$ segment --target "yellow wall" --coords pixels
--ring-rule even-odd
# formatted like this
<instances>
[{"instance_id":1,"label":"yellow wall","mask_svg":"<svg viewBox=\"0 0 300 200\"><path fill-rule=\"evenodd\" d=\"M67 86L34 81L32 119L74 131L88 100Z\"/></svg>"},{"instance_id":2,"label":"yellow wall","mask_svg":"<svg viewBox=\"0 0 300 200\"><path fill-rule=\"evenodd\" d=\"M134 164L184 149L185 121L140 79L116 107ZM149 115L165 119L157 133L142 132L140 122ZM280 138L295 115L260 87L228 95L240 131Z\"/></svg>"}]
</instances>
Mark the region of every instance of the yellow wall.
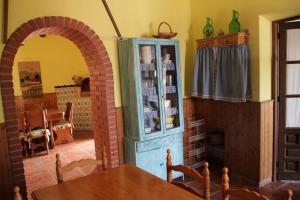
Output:
<instances>
[{"instance_id":1,"label":"yellow wall","mask_svg":"<svg viewBox=\"0 0 300 200\"><path fill-rule=\"evenodd\" d=\"M13 72L13 77L14 91L16 96L21 96L18 65L18 62L35 61L40 61L42 82L43 88L43 93L51 93L55 92L54 87L60 85L66 85L75 84L72 80L73 75L85 77L89 76L88 68L80 51L72 42L60 36L49 35L43 38L36 36L25 40L24 45L19 48L14 61Z\"/></svg>"},{"instance_id":2,"label":"yellow wall","mask_svg":"<svg viewBox=\"0 0 300 200\"><path fill-rule=\"evenodd\" d=\"M113 67L115 86L115 102L116 106L121 106L120 87L117 51L116 34L102 3L98 0L91 0L87 1L77 0L28 0L24 1L16 0L10 0L9 15L9 32L10 34L23 23L31 19L38 17L51 15L58 16L67 16L82 21L91 27L102 39L110 57ZM108 3L121 32L124 37L135 37L150 36L156 32L158 24L162 21L166 21L171 24L174 31L179 32L177 39L180 39L181 51L182 76L184 77L184 73L186 45L188 38L188 32L190 21L190 1L182 0L128 0L124 1L116 0L109 0Z\"/></svg>"},{"instance_id":3,"label":"yellow wall","mask_svg":"<svg viewBox=\"0 0 300 200\"><path fill-rule=\"evenodd\" d=\"M0 36L1 40L0 41L0 45L2 42L2 31L3 17L3 13L2 15L3 11L3 0L0 0L0 12L1 10L0 14L1 12L0 17L0 26L1 24L0 32ZM0 48L0 53L2 51Z\"/></svg>"},{"instance_id":4,"label":"yellow wall","mask_svg":"<svg viewBox=\"0 0 300 200\"><path fill-rule=\"evenodd\" d=\"M240 16L239 20L241 24L241 28L243 29L247 28L250 33L250 45L252 57L251 58L251 73L253 97L252 101L262 101L271 99L271 21L291 16L300 15L300 0L290 0L286 1L282 0L259 0L245 1L229 0L225 1L221 0L208 1L202 0L191 0L191 32L190 30L191 40L195 41L195 39L202 38L202 29L205 24L205 20L207 16L211 17L213 19L216 34L221 27L228 34L228 25L231 19L232 13L232 8L240 12ZM190 54L194 54L195 42L188 49ZM191 74L192 70L188 69L189 74Z\"/></svg>"}]
</instances>

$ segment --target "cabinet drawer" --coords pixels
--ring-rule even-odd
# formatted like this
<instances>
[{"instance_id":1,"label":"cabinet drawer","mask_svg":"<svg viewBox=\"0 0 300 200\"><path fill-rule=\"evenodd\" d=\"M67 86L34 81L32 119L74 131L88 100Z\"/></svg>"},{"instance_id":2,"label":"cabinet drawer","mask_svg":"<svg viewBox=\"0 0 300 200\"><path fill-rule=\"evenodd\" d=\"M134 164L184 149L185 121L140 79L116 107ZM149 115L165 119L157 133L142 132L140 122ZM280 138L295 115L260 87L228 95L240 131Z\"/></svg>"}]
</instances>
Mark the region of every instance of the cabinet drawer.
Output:
<instances>
[{"instance_id":1,"label":"cabinet drawer","mask_svg":"<svg viewBox=\"0 0 300 200\"><path fill-rule=\"evenodd\" d=\"M246 44L248 43L248 34L244 33L234 33L232 34L231 34L219 37L216 38L216 45L219 46L233 45Z\"/></svg>"},{"instance_id":2,"label":"cabinet drawer","mask_svg":"<svg viewBox=\"0 0 300 200\"><path fill-rule=\"evenodd\" d=\"M136 151L139 152L143 152L157 149L161 148L161 145L158 143L151 141L147 141L145 142L138 142L136 145Z\"/></svg>"},{"instance_id":3,"label":"cabinet drawer","mask_svg":"<svg viewBox=\"0 0 300 200\"><path fill-rule=\"evenodd\" d=\"M152 150L157 149L158 149L167 145L172 144L181 143L182 145L183 141L182 134L172 134L174 135L167 136L160 138L158 138L151 140L141 142L137 142L136 145L136 151L139 152L143 152Z\"/></svg>"},{"instance_id":4,"label":"cabinet drawer","mask_svg":"<svg viewBox=\"0 0 300 200\"><path fill-rule=\"evenodd\" d=\"M221 46L230 45L237 44L237 37L227 36L229 37L225 37L219 38L217 40L217 46Z\"/></svg>"},{"instance_id":5,"label":"cabinet drawer","mask_svg":"<svg viewBox=\"0 0 300 200\"><path fill-rule=\"evenodd\" d=\"M214 38L210 39L201 39L197 40L197 47L200 48L206 48L215 46L215 42L216 42Z\"/></svg>"}]
</instances>

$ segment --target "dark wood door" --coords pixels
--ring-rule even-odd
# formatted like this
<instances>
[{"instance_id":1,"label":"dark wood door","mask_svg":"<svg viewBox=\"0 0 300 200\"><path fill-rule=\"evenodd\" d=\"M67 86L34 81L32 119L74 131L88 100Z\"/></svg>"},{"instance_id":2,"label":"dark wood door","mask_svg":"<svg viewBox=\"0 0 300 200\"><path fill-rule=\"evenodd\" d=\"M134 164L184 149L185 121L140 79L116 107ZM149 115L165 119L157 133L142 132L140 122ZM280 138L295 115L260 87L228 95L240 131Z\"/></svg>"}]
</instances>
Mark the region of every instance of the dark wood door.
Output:
<instances>
[{"instance_id":1,"label":"dark wood door","mask_svg":"<svg viewBox=\"0 0 300 200\"><path fill-rule=\"evenodd\" d=\"M279 118L279 136L278 163L279 161L278 179L291 180L300 180L300 22L286 22L279 25L280 34L279 41Z\"/></svg>"}]
</instances>

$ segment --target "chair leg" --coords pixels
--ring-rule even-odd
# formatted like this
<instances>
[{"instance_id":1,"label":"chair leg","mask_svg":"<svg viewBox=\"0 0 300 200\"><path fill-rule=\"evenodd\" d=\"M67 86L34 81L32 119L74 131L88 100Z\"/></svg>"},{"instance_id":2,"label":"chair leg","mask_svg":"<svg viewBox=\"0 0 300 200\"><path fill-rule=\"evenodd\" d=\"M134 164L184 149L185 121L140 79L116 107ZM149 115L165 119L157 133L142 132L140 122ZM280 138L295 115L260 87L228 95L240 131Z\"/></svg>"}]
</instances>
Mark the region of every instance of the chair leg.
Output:
<instances>
[{"instance_id":1,"label":"chair leg","mask_svg":"<svg viewBox=\"0 0 300 200\"><path fill-rule=\"evenodd\" d=\"M70 130L70 134L68 136L68 141L73 142L74 140L73 132L73 128L71 126Z\"/></svg>"},{"instance_id":2,"label":"chair leg","mask_svg":"<svg viewBox=\"0 0 300 200\"><path fill-rule=\"evenodd\" d=\"M23 138L21 142L22 148L22 153L24 157L27 157L27 152L26 143L24 139Z\"/></svg>"},{"instance_id":3,"label":"chair leg","mask_svg":"<svg viewBox=\"0 0 300 200\"><path fill-rule=\"evenodd\" d=\"M32 143L31 138L28 142L28 148L30 156L32 156L34 152L33 148L31 147L33 146Z\"/></svg>"},{"instance_id":4,"label":"chair leg","mask_svg":"<svg viewBox=\"0 0 300 200\"><path fill-rule=\"evenodd\" d=\"M45 130L44 135L45 146L46 148L47 154L49 154L49 138L46 133L46 132Z\"/></svg>"}]
</instances>

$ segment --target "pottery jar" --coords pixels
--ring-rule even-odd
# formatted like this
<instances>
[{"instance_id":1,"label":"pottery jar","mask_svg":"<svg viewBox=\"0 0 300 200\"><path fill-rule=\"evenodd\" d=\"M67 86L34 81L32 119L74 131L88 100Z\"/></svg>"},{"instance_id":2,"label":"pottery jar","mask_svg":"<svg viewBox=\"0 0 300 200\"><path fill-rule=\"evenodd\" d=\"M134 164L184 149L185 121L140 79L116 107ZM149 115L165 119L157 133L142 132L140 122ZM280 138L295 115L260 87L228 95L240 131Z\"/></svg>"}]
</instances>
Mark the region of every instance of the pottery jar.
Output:
<instances>
[{"instance_id":1,"label":"pottery jar","mask_svg":"<svg viewBox=\"0 0 300 200\"><path fill-rule=\"evenodd\" d=\"M141 57L142 63L149 64L151 63L152 59L151 46L145 46L141 47Z\"/></svg>"}]
</instances>

